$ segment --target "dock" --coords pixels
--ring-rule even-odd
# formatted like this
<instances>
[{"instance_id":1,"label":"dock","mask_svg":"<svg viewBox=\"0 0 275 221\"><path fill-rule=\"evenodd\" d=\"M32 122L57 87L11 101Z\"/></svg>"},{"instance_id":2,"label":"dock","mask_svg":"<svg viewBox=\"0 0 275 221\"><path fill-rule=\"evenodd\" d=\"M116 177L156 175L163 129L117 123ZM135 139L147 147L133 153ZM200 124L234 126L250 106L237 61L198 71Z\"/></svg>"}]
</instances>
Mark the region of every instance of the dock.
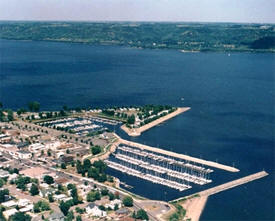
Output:
<instances>
[{"instance_id":1,"label":"dock","mask_svg":"<svg viewBox=\"0 0 275 221\"><path fill-rule=\"evenodd\" d=\"M173 201L171 202L179 202L184 199L188 200L184 200L181 204L186 210L186 214L185 218L187 219L189 218L193 221L199 221L200 216L203 211L205 206L207 202L208 197L214 194L242 185L255 180L260 179L268 175L269 174L265 171L261 171L238 179L236 180L231 181L206 190L193 194L189 196L183 197Z\"/></svg>"},{"instance_id":2,"label":"dock","mask_svg":"<svg viewBox=\"0 0 275 221\"><path fill-rule=\"evenodd\" d=\"M129 128L125 126L127 125L122 125L121 128L123 130L130 136L140 136L142 132L143 132L150 129L151 128L156 126L163 122L164 122L180 114L189 110L191 108L189 107L179 107L178 109L173 112L160 118L145 125L138 128Z\"/></svg>"},{"instance_id":3,"label":"dock","mask_svg":"<svg viewBox=\"0 0 275 221\"><path fill-rule=\"evenodd\" d=\"M137 143L130 141L125 140L116 135L119 139L119 142L126 145L135 147L140 149L141 150L146 150L148 151L157 153L184 160L191 162L194 162L199 164L208 166L220 169L231 172L239 172L239 168L238 170L237 168L225 165L215 162L201 159L193 157L186 155L173 152L157 148L148 146L146 145Z\"/></svg>"},{"instance_id":4,"label":"dock","mask_svg":"<svg viewBox=\"0 0 275 221\"><path fill-rule=\"evenodd\" d=\"M269 174L265 171L261 171L251 175L235 180L218 186L208 189L204 191L199 192L198 194L201 196L209 196L220 192L229 189L233 188L237 186L242 185L247 183L264 177L268 175Z\"/></svg>"}]
</instances>

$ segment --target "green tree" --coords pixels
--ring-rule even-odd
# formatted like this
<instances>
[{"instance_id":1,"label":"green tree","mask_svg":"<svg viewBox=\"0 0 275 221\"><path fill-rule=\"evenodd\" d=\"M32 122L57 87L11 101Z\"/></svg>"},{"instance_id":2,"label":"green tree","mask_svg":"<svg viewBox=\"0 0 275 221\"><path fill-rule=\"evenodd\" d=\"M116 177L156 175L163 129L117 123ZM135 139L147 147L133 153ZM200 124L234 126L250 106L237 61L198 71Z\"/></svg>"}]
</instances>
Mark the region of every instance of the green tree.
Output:
<instances>
[{"instance_id":1,"label":"green tree","mask_svg":"<svg viewBox=\"0 0 275 221\"><path fill-rule=\"evenodd\" d=\"M91 152L93 155L97 155L97 154L101 153L101 147L97 145L96 146L92 146L91 148Z\"/></svg>"},{"instance_id":2,"label":"green tree","mask_svg":"<svg viewBox=\"0 0 275 221\"><path fill-rule=\"evenodd\" d=\"M35 203L33 209L34 213L38 213L41 212L40 209L40 207L38 203Z\"/></svg>"},{"instance_id":3,"label":"green tree","mask_svg":"<svg viewBox=\"0 0 275 221\"><path fill-rule=\"evenodd\" d=\"M0 178L0 188L3 187L3 186L5 183L4 179Z\"/></svg>"},{"instance_id":4,"label":"green tree","mask_svg":"<svg viewBox=\"0 0 275 221\"><path fill-rule=\"evenodd\" d=\"M129 196L127 196L123 198L123 202L124 206L128 207L132 207L133 205L133 198Z\"/></svg>"},{"instance_id":5,"label":"green tree","mask_svg":"<svg viewBox=\"0 0 275 221\"><path fill-rule=\"evenodd\" d=\"M74 217L74 215L73 211L69 211L66 218L65 217L65 221L73 221Z\"/></svg>"},{"instance_id":6,"label":"green tree","mask_svg":"<svg viewBox=\"0 0 275 221\"><path fill-rule=\"evenodd\" d=\"M115 196L115 195L111 192L108 193L109 199L110 201L114 200Z\"/></svg>"},{"instance_id":7,"label":"green tree","mask_svg":"<svg viewBox=\"0 0 275 221\"><path fill-rule=\"evenodd\" d=\"M8 195L9 195L9 190L7 189L2 189L4 190L0 190L0 203L4 202L5 200L5 196Z\"/></svg>"},{"instance_id":8,"label":"green tree","mask_svg":"<svg viewBox=\"0 0 275 221\"><path fill-rule=\"evenodd\" d=\"M48 197L49 202L54 202L54 199L52 194L49 194Z\"/></svg>"},{"instance_id":9,"label":"green tree","mask_svg":"<svg viewBox=\"0 0 275 221\"><path fill-rule=\"evenodd\" d=\"M43 179L45 183L49 184L49 185L54 183L54 180L52 176L46 175L46 177L45 175Z\"/></svg>"},{"instance_id":10,"label":"green tree","mask_svg":"<svg viewBox=\"0 0 275 221\"><path fill-rule=\"evenodd\" d=\"M87 195L86 201L87 200L89 202L94 202L96 200L100 200L101 198L101 196L99 192L97 191L90 191Z\"/></svg>"},{"instance_id":11,"label":"green tree","mask_svg":"<svg viewBox=\"0 0 275 221\"><path fill-rule=\"evenodd\" d=\"M66 169L67 168L65 163L61 163L61 169Z\"/></svg>"},{"instance_id":12,"label":"green tree","mask_svg":"<svg viewBox=\"0 0 275 221\"><path fill-rule=\"evenodd\" d=\"M47 151L47 155L50 157L52 154L51 155L51 150L49 148Z\"/></svg>"},{"instance_id":13,"label":"green tree","mask_svg":"<svg viewBox=\"0 0 275 221\"><path fill-rule=\"evenodd\" d=\"M14 120L13 111L11 110L9 110L7 111L8 115L7 114L8 121L13 121Z\"/></svg>"},{"instance_id":14,"label":"green tree","mask_svg":"<svg viewBox=\"0 0 275 221\"><path fill-rule=\"evenodd\" d=\"M67 202L61 201L59 205L59 207L62 212L66 217L70 208L70 204Z\"/></svg>"},{"instance_id":15,"label":"green tree","mask_svg":"<svg viewBox=\"0 0 275 221\"><path fill-rule=\"evenodd\" d=\"M30 189L30 192L32 196L38 195L39 194L39 190L37 185L33 184L32 185Z\"/></svg>"},{"instance_id":16,"label":"green tree","mask_svg":"<svg viewBox=\"0 0 275 221\"><path fill-rule=\"evenodd\" d=\"M76 216L76 221L82 221L82 219L80 215Z\"/></svg>"},{"instance_id":17,"label":"green tree","mask_svg":"<svg viewBox=\"0 0 275 221\"><path fill-rule=\"evenodd\" d=\"M101 160L97 160L99 161L95 161L93 164L94 167L99 169L100 174L101 173L105 172L105 170L107 167L106 163L105 163Z\"/></svg>"},{"instance_id":18,"label":"green tree","mask_svg":"<svg viewBox=\"0 0 275 221\"><path fill-rule=\"evenodd\" d=\"M85 172L87 172L91 166L91 161L89 159L85 159L83 163L83 168Z\"/></svg>"},{"instance_id":19,"label":"green tree","mask_svg":"<svg viewBox=\"0 0 275 221\"><path fill-rule=\"evenodd\" d=\"M149 218L145 210L141 209L137 211L136 218L138 219L145 220L149 220Z\"/></svg>"},{"instance_id":20,"label":"green tree","mask_svg":"<svg viewBox=\"0 0 275 221\"><path fill-rule=\"evenodd\" d=\"M16 213L9 218L9 221L31 221L31 216L27 214L25 214L22 212L18 212Z\"/></svg>"},{"instance_id":21,"label":"green tree","mask_svg":"<svg viewBox=\"0 0 275 221\"><path fill-rule=\"evenodd\" d=\"M77 159L76 166L77 173L81 174L83 170L83 167L80 161L78 160Z\"/></svg>"},{"instance_id":22,"label":"green tree","mask_svg":"<svg viewBox=\"0 0 275 221\"><path fill-rule=\"evenodd\" d=\"M90 178L94 178L92 179L98 180L100 173L99 174L99 170L100 169L96 168L93 167L89 169L88 172L88 177Z\"/></svg>"},{"instance_id":23,"label":"green tree","mask_svg":"<svg viewBox=\"0 0 275 221\"><path fill-rule=\"evenodd\" d=\"M131 115L127 118L127 123L130 124L134 124L135 122L135 115L133 114Z\"/></svg>"},{"instance_id":24,"label":"green tree","mask_svg":"<svg viewBox=\"0 0 275 221\"><path fill-rule=\"evenodd\" d=\"M70 183L67 185L67 189L70 190L75 189L76 188L75 184Z\"/></svg>"},{"instance_id":25,"label":"green tree","mask_svg":"<svg viewBox=\"0 0 275 221\"><path fill-rule=\"evenodd\" d=\"M107 188L103 188L101 191L102 196L104 196L108 195L109 191Z\"/></svg>"}]
</instances>

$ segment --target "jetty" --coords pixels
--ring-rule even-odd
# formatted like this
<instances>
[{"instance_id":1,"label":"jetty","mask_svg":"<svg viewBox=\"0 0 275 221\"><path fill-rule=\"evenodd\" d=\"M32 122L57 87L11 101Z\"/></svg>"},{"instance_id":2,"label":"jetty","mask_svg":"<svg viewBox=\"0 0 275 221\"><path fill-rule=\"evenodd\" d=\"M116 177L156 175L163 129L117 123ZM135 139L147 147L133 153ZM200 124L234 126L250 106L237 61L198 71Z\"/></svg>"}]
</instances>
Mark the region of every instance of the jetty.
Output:
<instances>
[{"instance_id":1,"label":"jetty","mask_svg":"<svg viewBox=\"0 0 275 221\"><path fill-rule=\"evenodd\" d=\"M239 168L238 170L237 168L225 165L215 162L201 159L193 157L186 155L173 152L157 148L148 146L146 145L137 143L130 141L125 140L116 135L118 138L120 143L138 148L141 150L146 150L152 152L157 153L168 156L184 160L191 162L194 162L199 164L208 166L220 169L231 172L239 172Z\"/></svg>"},{"instance_id":2,"label":"jetty","mask_svg":"<svg viewBox=\"0 0 275 221\"><path fill-rule=\"evenodd\" d=\"M136 128L128 128L125 124L121 126L121 129L125 131L129 136L140 136L142 132L143 132L150 129L151 128L156 126L163 122L168 120L178 115L191 109L190 107L180 107L171 113L159 118L158 119L147 124L143 126Z\"/></svg>"},{"instance_id":3,"label":"jetty","mask_svg":"<svg viewBox=\"0 0 275 221\"><path fill-rule=\"evenodd\" d=\"M186 209L186 214L185 218L187 219L189 218L193 221L199 221L200 216L207 202L208 197L214 194L242 185L255 180L260 179L268 175L269 174L265 171L261 171L232 181L217 186L197 193L189 196L183 197L173 201L171 202L180 202L182 201L181 205Z\"/></svg>"}]
</instances>

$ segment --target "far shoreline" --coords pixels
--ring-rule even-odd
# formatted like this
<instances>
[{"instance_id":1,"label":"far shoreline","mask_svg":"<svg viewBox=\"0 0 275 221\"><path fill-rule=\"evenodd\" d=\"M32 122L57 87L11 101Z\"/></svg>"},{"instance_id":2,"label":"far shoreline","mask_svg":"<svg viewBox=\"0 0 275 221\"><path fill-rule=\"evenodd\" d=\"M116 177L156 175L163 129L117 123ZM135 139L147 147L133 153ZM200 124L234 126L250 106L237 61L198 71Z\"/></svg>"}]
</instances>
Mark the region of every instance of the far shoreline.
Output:
<instances>
[{"instance_id":1,"label":"far shoreline","mask_svg":"<svg viewBox=\"0 0 275 221\"><path fill-rule=\"evenodd\" d=\"M161 51L165 50L172 51L176 51L183 54L193 54L200 53L204 54L211 53L218 53L222 54L235 53L239 53L258 54L258 53L269 54L267 53L274 54L275 50L268 50L264 49L252 50L254 49L248 50L192 50L186 50L179 48L160 48L140 47L132 46L120 44L97 43L81 41L67 41L61 40L41 39L27 39L1 38L0 36L0 40L12 41L33 42L40 42L61 43L67 43L83 45L109 47L107 46L117 47L121 47L126 49L145 50L152 50Z\"/></svg>"}]
</instances>

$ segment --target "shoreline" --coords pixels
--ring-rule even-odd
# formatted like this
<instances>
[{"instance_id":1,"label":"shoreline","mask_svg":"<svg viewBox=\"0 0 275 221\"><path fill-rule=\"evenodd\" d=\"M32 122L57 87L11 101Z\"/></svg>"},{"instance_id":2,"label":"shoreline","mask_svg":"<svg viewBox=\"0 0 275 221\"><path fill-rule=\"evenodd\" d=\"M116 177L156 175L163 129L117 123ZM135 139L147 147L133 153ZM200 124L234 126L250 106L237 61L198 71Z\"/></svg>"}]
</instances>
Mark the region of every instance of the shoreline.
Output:
<instances>
[{"instance_id":1,"label":"shoreline","mask_svg":"<svg viewBox=\"0 0 275 221\"><path fill-rule=\"evenodd\" d=\"M45 42L62 43L66 43L79 44L95 46L105 46L122 47L130 49L145 50L172 50L177 51L181 53L232 53L253 53L251 54L258 53L271 53L271 54L275 53L275 50L261 49L249 49L229 50L214 50L216 49L210 50L196 50L192 51L186 50L179 48L158 48L142 47L134 46L119 44L111 44L113 43L107 44L99 43L83 41L73 41L67 40L69 41L64 40L52 39L23 39L9 38L5 38L1 37L0 40L14 41L31 42ZM184 52L181 51L184 50Z\"/></svg>"},{"instance_id":2,"label":"shoreline","mask_svg":"<svg viewBox=\"0 0 275 221\"><path fill-rule=\"evenodd\" d=\"M175 111L162 117L145 125L138 128L131 128L131 129L127 127L126 126L125 124L121 126L121 129L129 135L127 136L139 136L145 131L151 129L151 128L156 126L178 115L191 109L190 107L178 107Z\"/></svg>"}]
</instances>

